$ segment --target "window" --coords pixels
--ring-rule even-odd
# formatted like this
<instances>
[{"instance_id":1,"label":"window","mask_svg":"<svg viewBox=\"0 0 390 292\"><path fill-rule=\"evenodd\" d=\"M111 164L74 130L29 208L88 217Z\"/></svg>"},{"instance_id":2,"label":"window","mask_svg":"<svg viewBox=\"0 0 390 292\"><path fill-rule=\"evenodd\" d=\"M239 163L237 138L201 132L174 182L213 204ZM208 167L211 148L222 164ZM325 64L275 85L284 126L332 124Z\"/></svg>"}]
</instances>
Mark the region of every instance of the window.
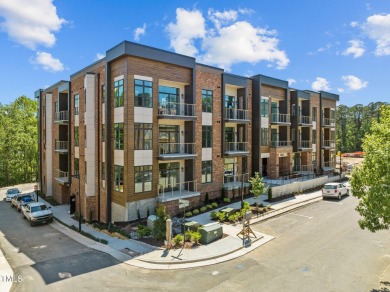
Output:
<instances>
[{"instance_id":1,"label":"window","mask_svg":"<svg viewBox=\"0 0 390 292\"><path fill-rule=\"evenodd\" d=\"M106 97L106 86L103 84L101 87L101 100L102 104L105 103Z\"/></svg>"},{"instance_id":2,"label":"window","mask_svg":"<svg viewBox=\"0 0 390 292\"><path fill-rule=\"evenodd\" d=\"M114 84L114 107L123 107L124 105L124 82L122 78L121 80L115 81Z\"/></svg>"},{"instance_id":3,"label":"window","mask_svg":"<svg viewBox=\"0 0 390 292\"><path fill-rule=\"evenodd\" d=\"M317 141L316 136L316 130L312 130L312 144L316 144L316 139Z\"/></svg>"},{"instance_id":4,"label":"window","mask_svg":"<svg viewBox=\"0 0 390 292\"><path fill-rule=\"evenodd\" d=\"M211 160L209 161L202 161L202 183L208 183L212 182L212 162Z\"/></svg>"},{"instance_id":5,"label":"window","mask_svg":"<svg viewBox=\"0 0 390 292\"><path fill-rule=\"evenodd\" d=\"M74 158L74 176L78 178L79 178L79 158Z\"/></svg>"},{"instance_id":6,"label":"window","mask_svg":"<svg viewBox=\"0 0 390 292\"><path fill-rule=\"evenodd\" d=\"M296 115L296 105L294 104L292 104L291 115L294 116Z\"/></svg>"},{"instance_id":7,"label":"window","mask_svg":"<svg viewBox=\"0 0 390 292\"><path fill-rule=\"evenodd\" d=\"M144 107L151 108L152 106L152 83L151 81L139 80L135 79L134 84L135 99L134 104L135 107Z\"/></svg>"},{"instance_id":8,"label":"window","mask_svg":"<svg viewBox=\"0 0 390 292\"><path fill-rule=\"evenodd\" d=\"M202 126L202 147L204 148L208 148L212 147L212 126Z\"/></svg>"},{"instance_id":9,"label":"window","mask_svg":"<svg viewBox=\"0 0 390 292\"><path fill-rule=\"evenodd\" d=\"M77 148L79 145L79 127L77 126L75 127L74 128L74 143Z\"/></svg>"},{"instance_id":10,"label":"window","mask_svg":"<svg viewBox=\"0 0 390 292\"><path fill-rule=\"evenodd\" d=\"M144 123L135 123L134 125L135 129L134 130L134 134L135 150L148 150L152 149L152 124Z\"/></svg>"},{"instance_id":11,"label":"window","mask_svg":"<svg viewBox=\"0 0 390 292\"><path fill-rule=\"evenodd\" d=\"M87 100L86 91L84 88L84 112L86 112L87 106Z\"/></svg>"},{"instance_id":12,"label":"window","mask_svg":"<svg viewBox=\"0 0 390 292\"><path fill-rule=\"evenodd\" d=\"M261 128L261 146L268 146L269 144L269 129L267 128Z\"/></svg>"},{"instance_id":13,"label":"window","mask_svg":"<svg viewBox=\"0 0 390 292\"><path fill-rule=\"evenodd\" d=\"M124 167L122 166L114 165L114 190L118 192L122 192L124 191L123 187L124 183L123 184L124 172Z\"/></svg>"},{"instance_id":14,"label":"window","mask_svg":"<svg viewBox=\"0 0 390 292\"><path fill-rule=\"evenodd\" d=\"M291 130L291 134L292 138L291 136L291 141L294 142L296 137L295 138L296 134L296 130L294 129Z\"/></svg>"},{"instance_id":15,"label":"window","mask_svg":"<svg viewBox=\"0 0 390 292\"><path fill-rule=\"evenodd\" d=\"M74 96L74 111L75 113L73 114L78 115L79 115L79 95L77 94L75 95Z\"/></svg>"},{"instance_id":16,"label":"window","mask_svg":"<svg viewBox=\"0 0 390 292\"><path fill-rule=\"evenodd\" d=\"M333 121L333 123L335 119L335 115L336 113L334 109L332 109L331 112L331 118Z\"/></svg>"},{"instance_id":17,"label":"window","mask_svg":"<svg viewBox=\"0 0 390 292\"><path fill-rule=\"evenodd\" d=\"M317 118L317 107L313 107L312 110L312 121L315 122L316 122Z\"/></svg>"},{"instance_id":18,"label":"window","mask_svg":"<svg viewBox=\"0 0 390 292\"><path fill-rule=\"evenodd\" d=\"M211 90L202 90L202 112L212 112L212 107L213 91Z\"/></svg>"},{"instance_id":19,"label":"window","mask_svg":"<svg viewBox=\"0 0 390 292\"><path fill-rule=\"evenodd\" d=\"M260 109L261 113L261 117L268 117L269 115L269 100L267 99L261 99Z\"/></svg>"},{"instance_id":20,"label":"window","mask_svg":"<svg viewBox=\"0 0 390 292\"><path fill-rule=\"evenodd\" d=\"M101 172L102 180L103 180L107 179L105 177L105 171L106 173L105 166L105 162L102 162L102 166L101 164L102 169Z\"/></svg>"},{"instance_id":21,"label":"window","mask_svg":"<svg viewBox=\"0 0 390 292\"><path fill-rule=\"evenodd\" d=\"M135 166L134 172L135 174L135 193L145 192L153 190L152 189L152 166Z\"/></svg>"},{"instance_id":22,"label":"window","mask_svg":"<svg viewBox=\"0 0 390 292\"><path fill-rule=\"evenodd\" d=\"M119 150L123 150L124 148L124 124L122 123L115 123L114 126L114 132L115 136L114 143L114 149Z\"/></svg>"},{"instance_id":23,"label":"window","mask_svg":"<svg viewBox=\"0 0 390 292\"><path fill-rule=\"evenodd\" d=\"M105 124L102 124L102 142L105 142L106 138Z\"/></svg>"}]
</instances>

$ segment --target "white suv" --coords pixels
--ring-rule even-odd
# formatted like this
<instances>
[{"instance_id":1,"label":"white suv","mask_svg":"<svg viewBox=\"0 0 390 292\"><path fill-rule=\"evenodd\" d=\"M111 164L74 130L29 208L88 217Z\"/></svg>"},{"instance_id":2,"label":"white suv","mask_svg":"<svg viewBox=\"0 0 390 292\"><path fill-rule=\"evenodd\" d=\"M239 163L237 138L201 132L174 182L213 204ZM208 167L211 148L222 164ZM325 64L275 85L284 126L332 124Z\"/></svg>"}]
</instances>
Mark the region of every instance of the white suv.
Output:
<instances>
[{"instance_id":1,"label":"white suv","mask_svg":"<svg viewBox=\"0 0 390 292\"><path fill-rule=\"evenodd\" d=\"M341 183L326 183L322 189L322 194L323 198L329 197L332 198L337 198L340 200L342 196L346 195L347 197L349 194L349 190L345 184Z\"/></svg>"}]
</instances>

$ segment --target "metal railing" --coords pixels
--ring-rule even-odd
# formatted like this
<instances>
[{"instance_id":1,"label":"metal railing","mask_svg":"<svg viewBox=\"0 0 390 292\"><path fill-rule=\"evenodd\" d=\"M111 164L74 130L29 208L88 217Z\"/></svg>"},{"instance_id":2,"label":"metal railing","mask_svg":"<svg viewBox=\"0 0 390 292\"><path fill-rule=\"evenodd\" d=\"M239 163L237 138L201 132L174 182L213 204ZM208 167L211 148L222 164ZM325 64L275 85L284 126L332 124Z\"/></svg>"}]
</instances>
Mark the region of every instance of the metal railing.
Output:
<instances>
[{"instance_id":1,"label":"metal railing","mask_svg":"<svg viewBox=\"0 0 390 292\"><path fill-rule=\"evenodd\" d=\"M236 183L248 182L249 180L249 173L243 173L245 174L237 175L229 175L225 174L224 177L224 184L229 183L238 182Z\"/></svg>"},{"instance_id":2,"label":"metal railing","mask_svg":"<svg viewBox=\"0 0 390 292\"><path fill-rule=\"evenodd\" d=\"M235 152L244 151L248 151L248 142L225 142L225 152Z\"/></svg>"},{"instance_id":3,"label":"metal railing","mask_svg":"<svg viewBox=\"0 0 390 292\"><path fill-rule=\"evenodd\" d=\"M296 171L311 172L313 171L313 165L294 165L293 170L293 171L298 172Z\"/></svg>"},{"instance_id":4,"label":"metal railing","mask_svg":"<svg viewBox=\"0 0 390 292\"><path fill-rule=\"evenodd\" d=\"M248 110L240 109L231 109L227 108L229 109L225 109L225 116L228 121L230 119L235 120L248 120Z\"/></svg>"},{"instance_id":5,"label":"metal railing","mask_svg":"<svg viewBox=\"0 0 390 292\"><path fill-rule=\"evenodd\" d=\"M68 171L62 171L58 169L57 172L57 178L62 179L67 179L69 176L68 177L69 173Z\"/></svg>"},{"instance_id":6,"label":"metal railing","mask_svg":"<svg viewBox=\"0 0 390 292\"><path fill-rule=\"evenodd\" d=\"M63 141L55 140L55 150L58 151L68 151L68 141Z\"/></svg>"},{"instance_id":7,"label":"metal railing","mask_svg":"<svg viewBox=\"0 0 390 292\"><path fill-rule=\"evenodd\" d=\"M323 140L323 147L335 147L336 145L335 140Z\"/></svg>"},{"instance_id":8,"label":"metal railing","mask_svg":"<svg viewBox=\"0 0 390 292\"><path fill-rule=\"evenodd\" d=\"M311 116L299 116L299 123L302 124L307 125L311 125L312 123L310 117Z\"/></svg>"},{"instance_id":9,"label":"metal railing","mask_svg":"<svg viewBox=\"0 0 390 292\"><path fill-rule=\"evenodd\" d=\"M160 184L158 188L158 196L164 200L165 198L169 198L180 197L181 195L185 195L189 193L190 192L197 192L197 180L193 180L195 181L189 181L173 184L172 184L165 186Z\"/></svg>"},{"instance_id":10,"label":"metal railing","mask_svg":"<svg viewBox=\"0 0 390 292\"><path fill-rule=\"evenodd\" d=\"M299 144L299 148L312 148L312 146L310 142L312 141L308 140L301 140Z\"/></svg>"},{"instance_id":11,"label":"metal railing","mask_svg":"<svg viewBox=\"0 0 390 292\"><path fill-rule=\"evenodd\" d=\"M286 124L290 123L290 115L288 114L272 113L271 118L271 123L281 123Z\"/></svg>"},{"instance_id":12,"label":"metal railing","mask_svg":"<svg viewBox=\"0 0 390 292\"><path fill-rule=\"evenodd\" d=\"M69 117L69 112L67 111L61 111L59 112L55 112L55 115L54 120L57 121L67 121L69 120L68 115Z\"/></svg>"},{"instance_id":13,"label":"metal railing","mask_svg":"<svg viewBox=\"0 0 390 292\"><path fill-rule=\"evenodd\" d=\"M324 162L323 165L325 167L333 167L333 169L336 165L336 163L332 161L326 161L328 162Z\"/></svg>"},{"instance_id":14,"label":"metal railing","mask_svg":"<svg viewBox=\"0 0 390 292\"><path fill-rule=\"evenodd\" d=\"M159 143L159 151L160 155L180 154L195 154L195 143Z\"/></svg>"},{"instance_id":15,"label":"metal railing","mask_svg":"<svg viewBox=\"0 0 390 292\"><path fill-rule=\"evenodd\" d=\"M292 145L291 141L271 141L271 147L279 147L290 146Z\"/></svg>"},{"instance_id":16,"label":"metal railing","mask_svg":"<svg viewBox=\"0 0 390 292\"><path fill-rule=\"evenodd\" d=\"M195 104L180 103L172 102L166 102L164 103L160 103L159 106L158 110L158 114L163 116L167 115L168 116L188 116L192 117L196 116L195 108Z\"/></svg>"},{"instance_id":17,"label":"metal railing","mask_svg":"<svg viewBox=\"0 0 390 292\"><path fill-rule=\"evenodd\" d=\"M325 118L323 118L323 126L335 126L335 119Z\"/></svg>"}]
</instances>

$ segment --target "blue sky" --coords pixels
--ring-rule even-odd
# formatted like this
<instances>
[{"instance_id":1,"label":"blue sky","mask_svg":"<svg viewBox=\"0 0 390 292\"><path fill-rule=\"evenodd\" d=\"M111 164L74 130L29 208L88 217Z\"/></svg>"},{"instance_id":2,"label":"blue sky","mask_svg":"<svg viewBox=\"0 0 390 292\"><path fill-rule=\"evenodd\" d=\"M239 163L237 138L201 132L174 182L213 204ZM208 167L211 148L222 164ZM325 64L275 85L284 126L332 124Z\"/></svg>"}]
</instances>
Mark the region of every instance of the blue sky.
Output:
<instances>
[{"instance_id":1,"label":"blue sky","mask_svg":"<svg viewBox=\"0 0 390 292\"><path fill-rule=\"evenodd\" d=\"M361 1L357 0L340 0L317 1L309 0L287 1L182 1L112 1L72 0L62 1L40 0L0 0L0 81L0 103L9 103L21 95L32 97L36 89L44 88L60 80L68 80L70 75L102 57L108 49L125 40L131 41L196 57L198 62L220 67L231 73L247 76L262 74L289 81L291 87L299 89L322 90L340 94L340 104L351 106L359 103L366 104L377 101L390 101L389 85L390 51L390 0Z\"/></svg>"}]
</instances>

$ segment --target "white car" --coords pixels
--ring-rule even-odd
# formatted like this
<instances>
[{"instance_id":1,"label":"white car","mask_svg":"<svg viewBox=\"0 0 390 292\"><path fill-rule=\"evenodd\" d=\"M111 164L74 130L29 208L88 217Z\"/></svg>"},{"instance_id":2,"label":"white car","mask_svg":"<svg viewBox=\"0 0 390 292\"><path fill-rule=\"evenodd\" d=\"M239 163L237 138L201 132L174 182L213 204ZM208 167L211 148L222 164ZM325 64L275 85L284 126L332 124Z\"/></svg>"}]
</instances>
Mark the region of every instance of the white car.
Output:
<instances>
[{"instance_id":1,"label":"white car","mask_svg":"<svg viewBox=\"0 0 390 292\"><path fill-rule=\"evenodd\" d=\"M349 194L349 189L345 184L341 183L326 183L322 189L322 194L323 198L328 198L326 197L333 198L337 198L340 200L342 196L348 196Z\"/></svg>"},{"instance_id":2,"label":"white car","mask_svg":"<svg viewBox=\"0 0 390 292\"><path fill-rule=\"evenodd\" d=\"M10 188L12 189L8 189L6 193L6 201L9 202L13 199L12 198L21 193L19 189L17 188Z\"/></svg>"},{"instance_id":3,"label":"white car","mask_svg":"<svg viewBox=\"0 0 390 292\"><path fill-rule=\"evenodd\" d=\"M52 207L47 207L44 203L40 202L32 202L34 203L29 203L23 206L22 207L23 218L29 220L31 226L40 224L51 223L53 220L53 214L51 210L49 209Z\"/></svg>"}]
</instances>

